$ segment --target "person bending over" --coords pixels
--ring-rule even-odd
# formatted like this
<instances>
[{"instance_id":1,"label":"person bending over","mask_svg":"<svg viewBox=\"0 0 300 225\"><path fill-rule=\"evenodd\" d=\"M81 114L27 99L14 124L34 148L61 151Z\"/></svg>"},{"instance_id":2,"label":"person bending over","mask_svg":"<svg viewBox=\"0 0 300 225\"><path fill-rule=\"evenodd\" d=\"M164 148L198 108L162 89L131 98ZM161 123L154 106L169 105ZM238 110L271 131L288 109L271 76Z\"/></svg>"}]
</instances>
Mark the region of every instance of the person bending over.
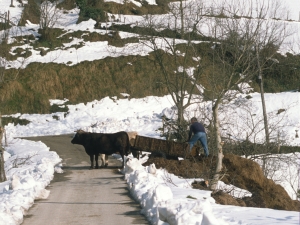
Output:
<instances>
[{"instance_id":1,"label":"person bending over","mask_svg":"<svg viewBox=\"0 0 300 225\"><path fill-rule=\"evenodd\" d=\"M194 116L191 120L191 122L189 134L188 142L190 146L190 153L192 149L192 148L197 141L199 140L201 143L204 149L205 156L207 157L209 154L209 152L207 142L207 138L204 126L201 123L200 124ZM193 133L193 137L192 135Z\"/></svg>"}]
</instances>

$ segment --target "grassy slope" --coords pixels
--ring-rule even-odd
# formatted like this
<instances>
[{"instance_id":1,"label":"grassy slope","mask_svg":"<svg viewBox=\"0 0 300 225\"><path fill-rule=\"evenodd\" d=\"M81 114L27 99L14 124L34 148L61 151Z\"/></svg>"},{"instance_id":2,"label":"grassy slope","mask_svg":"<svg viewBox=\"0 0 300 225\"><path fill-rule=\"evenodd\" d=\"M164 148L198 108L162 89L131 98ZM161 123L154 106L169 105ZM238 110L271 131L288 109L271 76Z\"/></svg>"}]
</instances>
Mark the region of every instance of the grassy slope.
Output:
<instances>
[{"instance_id":1,"label":"grassy slope","mask_svg":"<svg viewBox=\"0 0 300 225\"><path fill-rule=\"evenodd\" d=\"M152 56L147 57L135 56L124 56L117 58L108 58L91 62L83 62L71 67L64 65L50 63L46 64L35 63L31 64L25 69L19 71L18 79L3 84L0 88L0 96L1 112L5 114L18 113L46 113L52 111L49 103L49 99L59 98L58 99L68 98L71 103L87 102L107 96L117 96L121 97L118 93L125 92L131 95L131 97L144 97L148 95L162 95L167 94L167 90L162 84L162 77L157 67L147 59ZM278 55L276 57L280 63L273 66L271 70L265 71L265 92L273 92L298 89L300 82L300 56L295 56L289 55L285 57ZM81 37L83 32L77 32L65 35L59 39L55 38L63 33L58 29L53 29L51 33L53 35L52 40L46 40L42 39L34 44L34 48L46 47L53 49L60 46L64 43L71 41L70 37ZM113 38L106 35L101 35L94 33L84 37L89 41L108 41L110 45L122 46L128 42L134 42L138 40L133 39L123 40L116 34ZM35 23L38 23L38 14L33 0L29 0L29 6L25 8L21 23L28 19ZM105 4L100 1L96 2L91 0L89 4L99 8L103 7L113 12L116 10L128 10L130 6L122 6L113 3ZM157 7L149 6L143 6L140 15L150 10L157 12L162 12L166 10L164 1L157 1L162 3ZM69 0L60 6L66 9L71 9L76 0ZM8 75L16 73L16 70L11 69L4 72ZM130 29L129 27L113 27L117 30ZM258 86L253 82L254 88ZM202 57L208 57L204 53ZM209 57L205 60L209 62ZM36 13L28 13L32 11Z\"/></svg>"},{"instance_id":2,"label":"grassy slope","mask_svg":"<svg viewBox=\"0 0 300 225\"><path fill-rule=\"evenodd\" d=\"M108 58L91 62L83 62L74 66L70 67L60 64L45 64L35 63L30 65L25 69L20 71L19 79L8 83L0 89L2 113L6 114L19 112L24 113L46 113L50 111L49 99L59 99L68 98L71 103L87 102L107 96L117 96L121 97L120 93L124 92L129 94L133 97L144 97L150 95L163 95L167 93L159 84L161 83L159 73L156 69L145 57L133 56L117 58ZM128 64L129 61L132 65Z\"/></svg>"}]
</instances>

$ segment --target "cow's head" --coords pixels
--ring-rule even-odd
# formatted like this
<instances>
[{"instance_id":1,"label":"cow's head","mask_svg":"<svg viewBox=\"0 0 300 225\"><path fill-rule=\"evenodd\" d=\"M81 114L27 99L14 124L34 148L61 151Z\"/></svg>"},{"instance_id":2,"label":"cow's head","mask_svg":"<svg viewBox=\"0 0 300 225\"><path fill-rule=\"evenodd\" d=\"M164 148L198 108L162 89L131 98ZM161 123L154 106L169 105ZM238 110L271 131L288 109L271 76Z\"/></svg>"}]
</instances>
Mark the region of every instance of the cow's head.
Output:
<instances>
[{"instance_id":1,"label":"cow's head","mask_svg":"<svg viewBox=\"0 0 300 225\"><path fill-rule=\"evenodd\" d=\"M83 142L83 137L82 136L83 132L79 131L74 131L76 132L75 135L74 135L72 140L71 141L72 144L81 144L82 146Z\"/></svg>"}]
</instances>

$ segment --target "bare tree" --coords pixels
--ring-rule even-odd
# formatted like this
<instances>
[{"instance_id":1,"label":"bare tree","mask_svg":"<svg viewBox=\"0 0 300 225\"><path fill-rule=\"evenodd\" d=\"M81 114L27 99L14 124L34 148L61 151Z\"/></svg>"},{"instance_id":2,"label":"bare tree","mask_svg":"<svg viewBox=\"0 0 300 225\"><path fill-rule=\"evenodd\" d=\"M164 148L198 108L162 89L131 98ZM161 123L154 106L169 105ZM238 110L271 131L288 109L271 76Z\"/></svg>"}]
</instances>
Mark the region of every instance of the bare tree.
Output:
<instances>
[{"instance_id":1,"label":"bare tree","mask_svg":"<svg viewBox=\"0 0 300 225\"><path fill-rule=\"evenodd\" d=\"M269 127L270 138L272 145L268 146L265 142L263 134L264 132L264 124L263 115L257 114L260 110L258 106L254 105L249 96L243 97L241 96L233 101L226 105L226 110L220 113L222 118L221 124L222 130L222 138L225 142L224 149L228 152L239 155L243 155L247 158L252 159L262 158L266 155L280 152L280 145L287 145L287 133L286 129L290 127L295 127L292 121L288 121L288 113L298 106L298 102L296 101L289 105L279 101L277 104L282 104L282 108L268 112L267 115L269 119L268 123Z\"/></svg>"},{"instance_id":2,"label":"bare tree","mask_svg":"<svg viewBox=\"0 0 300 225\"><path fill-rule=\"evenodd\" d=\"M215 139L215 144L218 156L216 172L212 181L211 189L215 190L222 168L222 162L223 154L219 113L221 103L226 99L232 99L230 90L234 90L238 89L238 85L250 81L258 75L263 69L270 65L266 63L277 51L287 34L285 24L269 18L271 14L275 18L276 12L280 12L277 4L275 8L271 8L271 1L258 2L240 1L231 1L229 5L226 3L219 7L215 8L216 16L210 22L210 35L216 40L211 43L212 47L212 72L205 78L208 82L205 88L210 93L212 101L213 119Z\"/></svg>"},{"instance_id":3,"label":"bare tree","mask_svg":"<svg viewBox=\"0 0 300 225\"><path fill-rule=\"evenodd\" d=\"M49 38L49 34L50 29L54 27L54 26L58 21L61 17L60 11L57 5L59 2L58 0L50 1L45 0L41 0L39 9L40 11L40 19L39 26L40 24L41 33L42 37L46 39Z\"/></svg>"},{"instance_id":4,"label":"bare tree","mask_svg":"<svg viewBox=\"0 0 300 225\"><path fill-rule=\"evenodd\" d=\"M170 13L166 15L160 16L146 15L144 21L139 24L145 29L145 33L143 36L145 45L153 50L153 57L149 57L159 69L163 77L165 87L170 95L177 109L177 126L178 140L186 140L186 123L184 119L184 112L191 103L192 95L196 89L197 80L202 72L202 68L199 62L200 57L197 48L197 44L194 40L195 35L199 35L199 31L198 28L203 19L202 10L203 6L201 2L189 2L180 0L179 2L170 4Z\"/></svg>"},{"instance_id":5,"label":"bare tree","mask_svg":"<svg viewBox=\"0 0 300 225\"><path fill-rule=\"evenodd\" d=\"M264 169L264 174L267 178L271 179L276 183L281 185L286 188L287 191L291 198L295 200L297 199L298 186L299 182L299 153L290 153L288 154L279 154L265 155L264 157L255 159Z\"/></svg>"}]
</instances>

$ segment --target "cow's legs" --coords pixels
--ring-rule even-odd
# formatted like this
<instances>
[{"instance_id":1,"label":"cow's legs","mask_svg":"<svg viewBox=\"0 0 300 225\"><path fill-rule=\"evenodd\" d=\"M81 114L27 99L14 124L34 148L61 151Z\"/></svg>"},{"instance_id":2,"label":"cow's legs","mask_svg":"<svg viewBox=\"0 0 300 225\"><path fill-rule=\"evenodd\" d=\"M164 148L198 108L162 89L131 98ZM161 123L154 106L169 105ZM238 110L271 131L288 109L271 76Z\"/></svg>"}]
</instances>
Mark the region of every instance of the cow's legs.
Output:
<instances>
[{"instance_id":1,"label":"cow's legs","mask_svg":"<svg viewBox=\"0 0 300 225\"><path fill-rule=\"evenodd\" d=\"M99 168L98 161L98 155L100 154L95 154L95 164L96 164L95 168L98 169Z\"/></svg>"},{"instance_id":2,"label":"cow's legs","mask_svg":"<svg viewBox=\"0 0 300 225\"><path fill-rule=\"evenodd\" d=\"M100 162L101 160L100 166L103 167L107 167L108 165L108 155L104 154L100 154L99 157L100 155Z\"/></svg>"},{"instance_id":3,"label":"cow's legs","mask_svg":"<svg viewBox=\"0 0 300 225\"><path fill-rule=\"evenodd\" d=\"M90 156L90 160L91 164L90 169L93 169L94 167L94 156L92 153Z\"/></svg>"},{"instance_id":4,"label":"cow's legs","mask_svg":"<svg viewBox=\"0 0 300 225\"><path fill-rule=\"evenodd\" d=\"M105 165L103 166L107 167L108 165L108 155L105 154Z\"/></svg>"},{"instance_id":5,"label":"cow's legs","mask_svg":"<svg viewBox=\"0 0 300 225\"><path fill-rule=\"evenodd\" d=\"M138 159L139 159L140 155L141 152L134 149L131 150L133 157L134 157Z\"/></svg>"},{"instance_id":6,"label":"cow's legs","mask_svg":"<svg viewBox=\"0 0 300 225\"><path fill-rule=\"evenodd\" d=\"M100 167L104 167L105 161L105 155L103 154L99 154L100 158Z\"/></svg>"},{"instance_id":7,"label":"cow's legs","mask_svg":"<svg viewBox=\"0 0 300 225\"><path fill-rule=\"evenodd\" d=\"M123 169L125 164L124 159L124 154L120 153L121 156L123 161L122 165L122 169Z\"/></svg>"}]
</instances>

